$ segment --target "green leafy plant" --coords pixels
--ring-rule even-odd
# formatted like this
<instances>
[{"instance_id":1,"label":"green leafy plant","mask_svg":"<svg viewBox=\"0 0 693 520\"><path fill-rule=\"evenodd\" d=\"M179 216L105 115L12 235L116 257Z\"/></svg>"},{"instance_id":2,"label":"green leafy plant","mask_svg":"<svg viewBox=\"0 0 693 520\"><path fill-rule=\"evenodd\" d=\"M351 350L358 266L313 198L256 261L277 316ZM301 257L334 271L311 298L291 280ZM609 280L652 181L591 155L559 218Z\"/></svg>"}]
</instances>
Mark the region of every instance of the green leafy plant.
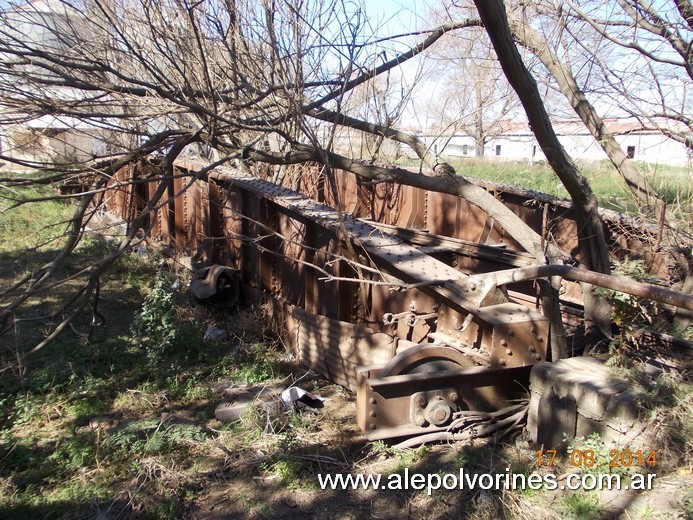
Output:
<instances>
[{"instance_id":1,"label":"green leafy plant","mask_svg":"<svg viewBox=\"0 0 693 520\"><path fill-rule=\"evenodd\" d=\"M618 326L618 334L612 341L609 347L610 359L608 363L612 366L622 366L627 364L627 359L625 353L628 347L637 344L636 332L644 327L657 328L656 318L660 313L660 308L656 302L618 291L606 289L597 289L597 294L602 295L613 306L613 323ZM645 264L638 260L625 260L617 263L614 271L615 275L643 282L653 282L652 278L647 272Z\"/></svg>"},{"instance_id":2,"label":"green leafy plant","mask_svg":"<svg viewBox=\"0 0 693 520\"><path fill-rule=\"evenodd\" d=\"M162 423L154 419L131 422L112 434L107 442L115 453L121 455L162 453L170 451L177 445L184 442L202 442L208 438L208 431L197 424L173 423Z\"/></svg>"},{"instance_id":3,"label":"green leafy plant","mask_svg":"<svg viewBox=\"0 0 693 520\"><path fill-rule=\"evenodd\" d=\"M577 520L598 520L604 517L604 509L600 504L596 494L587 492L575 493L567 495L562 501L562 506L565 519L566 518Z\"/></svg>"},{"instance_id":4,"label":"green leafy plant","mask_svg":"<svg viewBox=\"0 0 693 520\"><path fill-rule=\"evenodd\" d=\"M140 345L146 349L148 358L152 361L157 361L168 351L176 346L181 337L181 332L176 319L174 310L173 295L167 288L167 279L162 275L158 275L151 292L145 300L140 311L136 316L133 323L132 332L139 339Z\"/></svg>"}]
</instances>

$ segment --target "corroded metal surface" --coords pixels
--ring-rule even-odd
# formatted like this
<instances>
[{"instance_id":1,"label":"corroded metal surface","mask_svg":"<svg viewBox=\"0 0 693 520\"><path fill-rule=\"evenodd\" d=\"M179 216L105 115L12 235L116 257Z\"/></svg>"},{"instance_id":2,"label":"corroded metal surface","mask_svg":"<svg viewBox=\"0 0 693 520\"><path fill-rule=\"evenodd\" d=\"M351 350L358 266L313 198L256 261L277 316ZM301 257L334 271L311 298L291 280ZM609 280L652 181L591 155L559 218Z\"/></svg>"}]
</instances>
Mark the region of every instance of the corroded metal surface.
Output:
<instances>
[{"instance_id":1,"label":"corroded metal surface","mask_svg":"<svg viewBox=\"0 0 693 520\"><path fill-rule=\"evenodd\" d=\"M486 213L456 197L403 186L359 185L354 176L337 172L331 181L319 167L305 166L288 175L269 169L259 178L228 168L215 168L204 180L192 178L204 164L178 163L177 176L168 183L158 211L149 219L151 239L176 247L203 265L218 263L239 270L243 297L250 302L270 301L273 319L300 360L336 382L357 391L357 420L372 439L425 433L445 429L453 413L465 409L492 410L523 394L530 365L547 359L551 339L548 321L541 313L535 279L555 275L563 277L562 296L566 316L578 311L582 296L579 284L565 280L587 281L691 309L691 297L643 284L636 285L566 266L534 266L532 257L522 251ZM569 252L576 247L570 207L538 196L524 197L512 190L498 189L493 193L544 236L550 235ZM131 179L146 177L144 162L119 171L104 198L110 210L127 219L137 212L160 186L156 180L130 185ZM634 234L614 240L624 247L633 246Z\"/></svg>"}]
</instances>

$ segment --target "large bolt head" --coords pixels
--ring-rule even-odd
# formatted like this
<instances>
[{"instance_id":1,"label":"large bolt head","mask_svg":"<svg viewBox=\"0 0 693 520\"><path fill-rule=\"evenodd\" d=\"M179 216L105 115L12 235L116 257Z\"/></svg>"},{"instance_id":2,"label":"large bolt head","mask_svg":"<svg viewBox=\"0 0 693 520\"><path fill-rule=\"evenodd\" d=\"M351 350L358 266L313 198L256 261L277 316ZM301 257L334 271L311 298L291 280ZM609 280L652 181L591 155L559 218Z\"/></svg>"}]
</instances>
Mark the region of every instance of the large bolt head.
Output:
<instances>
[{"instance_id":1,"label":"large bolt head","mask_svg":"<svg viewBox=\"0 0 693 520\"><path fill-rule=\"evenodd\" d=\"M426 416L429 422L437 426L442 426L449 420L452 415L452 411L447 402L443 400L440 400L430 404L426 410Z\"/></svg>"}]
</instances>

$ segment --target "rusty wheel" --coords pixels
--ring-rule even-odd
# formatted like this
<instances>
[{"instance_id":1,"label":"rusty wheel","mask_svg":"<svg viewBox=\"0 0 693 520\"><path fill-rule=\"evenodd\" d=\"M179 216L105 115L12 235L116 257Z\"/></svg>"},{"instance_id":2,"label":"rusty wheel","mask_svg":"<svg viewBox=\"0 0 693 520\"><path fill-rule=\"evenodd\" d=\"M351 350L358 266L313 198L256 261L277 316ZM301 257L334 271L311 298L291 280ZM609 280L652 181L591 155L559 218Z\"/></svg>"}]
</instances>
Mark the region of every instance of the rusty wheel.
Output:
<instances>
[{"instance_id":1,"label":"rusty wheel","mask_svg":"<svg viewBox=\"0 0 693 520\"><path fill-rule=\"evenodd\" d=\"M448 346L427 344L428 345L418 345L407 349L394 357L384 365L380 373L379 377L383 377L406 374L434 372L444 370L459 368L476 366L471 359L466 356L456 349Z\"/></svg>"}]
</instances>

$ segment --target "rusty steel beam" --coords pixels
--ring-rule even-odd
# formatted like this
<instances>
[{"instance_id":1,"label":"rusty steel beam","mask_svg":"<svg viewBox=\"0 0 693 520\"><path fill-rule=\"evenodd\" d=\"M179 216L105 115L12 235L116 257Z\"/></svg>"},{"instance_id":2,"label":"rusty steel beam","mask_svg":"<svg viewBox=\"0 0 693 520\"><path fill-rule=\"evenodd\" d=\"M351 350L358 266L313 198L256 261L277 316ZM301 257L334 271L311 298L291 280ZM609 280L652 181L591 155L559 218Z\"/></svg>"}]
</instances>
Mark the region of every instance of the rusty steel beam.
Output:
<instances>
[{"instance_id":1,"label":"rusty steel beam","mask_svg":"<svg viewBox=\"0 0 693 520\"><path fill-rule=\"evenodd\" d=\"M510 266L523 267L537 264L535 260L529 253L520 252L500 247L430 233L426 231L382 224L374 221L368 221L374 226L402 239L406 242L428 252L449 252L499 264L504 264Z\"/></svg>"},{"instance_id":2,"label":"rusty steel beam","mask_svg":"<svg viewBox=\"0 0 693 520\"><path fill-rule=\"evenodd\" d=\"M469 284L465 281L467 277L455 269L413 247L406 244L400 239L382 231L368 223L350 216L342 214L331 208L273 183L252 177L227 168L220 167L210 173L210 177L232 189L241 189L262 199L271 201L283 209L294 218L306 221L325 229L337 237L343 237L345 231L352 243L364 250L370 259L396 276L408 282L419 284L419 289L423 292L434 294L448 305L462 312L478 315L483 300L492 289L489 282L473 283Z\"/></svg>"},{"instance_id":3,"label":"rusty steel beam","mask_svg":"<svg viewBox=\"0 0 693 520\"><path fill-rule=\"evenodd\" d=\"M537 266L529 255L503 247L459 239L465 233L512 246L502 230L482 213L450 196L432 196L423 190L376 187L367 193L346 178L337 182L340 196L357 215L381 218L380 223L349 216L325 204L335 203L322 175L312 169L306 176L304 190L317 191L324 204L282 186L221 166L209 172L207 182L197 181L183 195L163 206L154 222L154 234L197 253L226 258L240 270L242 292L251 301L271 301L272 319L284 327L287 342L302 361L338 383L357 390L357 421L371 439L427 434L447 429L455 413L467 410L496 410L524 393L531 364L546 360L550 344L548 320L539 313L530 281L555 276L571 281L584 282L693 310L693 298L667 289L560 265ZM373 266L405 282L404 292L392 291L392 286L367 285L368 273L362 277L358 269L376 271ZM121 215L134 202L132 187L114 195L112 204ZM527 294L512 301L504 285L525 283L514 288ZM169 197L183 188L183 176L169 183ZM208 165L179 162L179 169L198 170ZM444 236L402 226L429 226ZM403 318L383 324L384 313ZM151 191L159 184L152 182L145 186ZM126 170L123 175L134 176L137 172ZM214 244L224 250L216 256Z\"/></svg>"},{"instance_id":4,"label":"rusty steel beam","mask_svg":"<svg viewBox=\"0 0 693 520\"><path fill-rule=\"evenodd\" d=\"M483 367L464 367L434 372L404 374L384 377L380 377L381 367L365 366L358 369L357 386L357 422L369 440L390 439L443 431L448 430L448 424L437 425L429 422L424 415L417 415L418 410L425 407L431 399L445 400L453 409L460 410L494 411L502 408L515 399L526 396L531 366L506 369L490 369Z\"/></svg>"}]
</instances>

